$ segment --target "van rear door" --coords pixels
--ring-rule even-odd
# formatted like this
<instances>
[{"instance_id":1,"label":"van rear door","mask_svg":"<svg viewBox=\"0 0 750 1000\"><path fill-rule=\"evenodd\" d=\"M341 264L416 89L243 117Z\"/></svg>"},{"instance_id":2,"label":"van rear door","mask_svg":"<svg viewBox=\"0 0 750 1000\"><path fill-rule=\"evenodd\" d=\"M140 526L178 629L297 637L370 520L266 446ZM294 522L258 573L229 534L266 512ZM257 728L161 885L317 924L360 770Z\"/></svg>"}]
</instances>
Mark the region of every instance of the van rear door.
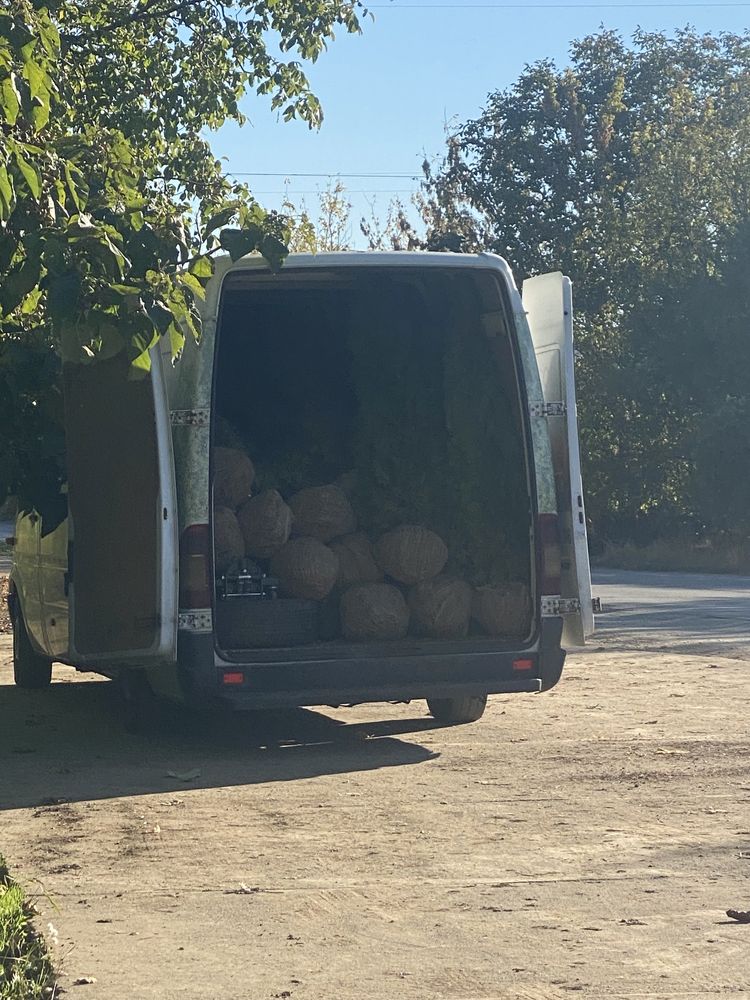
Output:
<instances>
[{"instance_id":1,"label":"van rear door","mask_svg":"<svg viewBox=\"0 0 750 1000\"><path fill-rule=\"evenodd\" d=\"M581 610L564 614L563 645L580 645L594 629L585 511L581 475L574 374L572 287L570 280L559 271L527 279L522 285L522 297L534 345L544 397L543 401L530 401L532 407L542 405L547 416L555 476L562 551L561 598L579 600Z\"/></svg>"},{"instance_id":2,"label":"van rear door","mask_svg":"<svg viewBox=\"0 0 750 1000\"><path fill-rule=\"evenodd\" d=\"M161 359L157 349L151 352L151 373L134 380L127 359L118 357L91 365L67 365L65 371L65 404L70 522L69 572L70 608L70 656L74 663L91 663L92 667L134 660L140 665L175 659L177 622L177 531L176 500L169 416Z\"/></svg>"}]
</instances>

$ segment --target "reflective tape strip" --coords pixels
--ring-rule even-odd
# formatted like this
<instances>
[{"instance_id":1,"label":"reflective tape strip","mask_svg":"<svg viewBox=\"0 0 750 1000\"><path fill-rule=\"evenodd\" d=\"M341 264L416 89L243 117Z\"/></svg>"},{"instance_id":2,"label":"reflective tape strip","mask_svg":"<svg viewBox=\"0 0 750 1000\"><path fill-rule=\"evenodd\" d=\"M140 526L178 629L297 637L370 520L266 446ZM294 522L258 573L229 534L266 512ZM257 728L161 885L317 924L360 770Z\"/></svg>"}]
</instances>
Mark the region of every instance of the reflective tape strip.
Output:
<instances>
[{"instance_id":1,"label":"reflective tape strip","mask_svg":"<svg viewBox=\"0 0 750 1000\"><path fill-rule=\"evenodd\" d=\"M541 599L541 612L543 617L558 616L568 614L580 613L581 609L580 600L576 598L567 598L544 596Z\"/></svg>"},{"instance_id":2,"label":"reflective tape strip","mask_svg":"<svg viewBox=\"0 0 750 1000\"><path fill-rule=\"evenodd\" d=\"M211 632L213 629L213 621L211 608L206 610L186 611L188 612L181 611L178 616L178 630L194 632Z\"/></svg>"},{"instance_id":3,"label":"reflective tape strip","mask_svg":"<svg viewBox=\"0 0 750 1000\"><path fill-rule=\"evenodd\" d=\"M170 418L172 426L178 426L199 427L208 426L210 418L210 411L207 407L198 409L184 410L175 410L171 411Z\"/></svg>"}]
</instances>

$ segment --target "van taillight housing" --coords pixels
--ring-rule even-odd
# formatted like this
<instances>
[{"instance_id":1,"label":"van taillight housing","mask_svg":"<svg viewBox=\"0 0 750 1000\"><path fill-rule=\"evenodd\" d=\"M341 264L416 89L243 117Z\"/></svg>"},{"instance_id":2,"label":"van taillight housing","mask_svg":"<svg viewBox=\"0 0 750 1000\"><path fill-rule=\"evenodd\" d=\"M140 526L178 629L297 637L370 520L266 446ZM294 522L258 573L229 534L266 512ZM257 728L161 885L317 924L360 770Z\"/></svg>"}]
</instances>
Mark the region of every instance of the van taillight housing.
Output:
<instances>
[{"instance_id":1,"label":"van taillight housing","mask_svg":"<svg viewBox=\"0 0 750 1000\"><path fill-rule=\"evenodd\" d=\"M211 543L210 528L208 524L192 524L184 530L180 538L179 581L179 606L184 609L202 609L209 608L212 602L211 583Z\"/></svg>"},{"instance_id":2,"label":"van taillight housing","mask_svg":"<svg viewBox=\"0 0 750 1000\"><path fill-rule=\"evenodd\" d=\"M540 594L545 595L559 595L561 591L561 551L558 518L556 514L539 514L537 521L537 530L540 555Z\"/></svg>"}]
</instances>

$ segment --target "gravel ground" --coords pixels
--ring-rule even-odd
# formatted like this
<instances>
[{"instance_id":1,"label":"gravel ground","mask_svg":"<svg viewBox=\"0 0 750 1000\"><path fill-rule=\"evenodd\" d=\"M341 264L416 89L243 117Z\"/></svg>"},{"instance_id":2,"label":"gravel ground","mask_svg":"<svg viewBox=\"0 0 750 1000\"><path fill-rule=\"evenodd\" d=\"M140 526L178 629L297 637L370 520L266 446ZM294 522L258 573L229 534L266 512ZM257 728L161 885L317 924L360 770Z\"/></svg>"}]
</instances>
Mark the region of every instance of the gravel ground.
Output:
<instances>
[{"instance_id":1,"label":"gravel ground","mask_svg":"<svg viewBox=\"0 0 750 1000\"><path fill-rule=\"evenodd\" d=\"M440 728L426 718L423 703L211 719L185 716L155 737L128 737L119 726L108 684L57 666L48 692L23 692L10 685L10 637L0 637L0 844L26 887L38 889L41 926L55 925L64 986L91 979L79 992L90 1000L274 1000L530 1000L723 997L750 993L750 926L729 921L724 910L750 904L750 744L747 725L750 673L742 660L710 655L599 648L571 657L560 685L547 695L493 698L484 719L470 727Z\"/></svg>"},{"instance_id":2,"label":"gravel ground","mask_svg":"<svg viewBox=\"0 0 750 1000\"><path fill-rule=\"evenodd\" d=\"M0 634L8 634L12 632L12 628L7 602L8 580L7 575L0 574Z\"/></svg>"}]
</instances>

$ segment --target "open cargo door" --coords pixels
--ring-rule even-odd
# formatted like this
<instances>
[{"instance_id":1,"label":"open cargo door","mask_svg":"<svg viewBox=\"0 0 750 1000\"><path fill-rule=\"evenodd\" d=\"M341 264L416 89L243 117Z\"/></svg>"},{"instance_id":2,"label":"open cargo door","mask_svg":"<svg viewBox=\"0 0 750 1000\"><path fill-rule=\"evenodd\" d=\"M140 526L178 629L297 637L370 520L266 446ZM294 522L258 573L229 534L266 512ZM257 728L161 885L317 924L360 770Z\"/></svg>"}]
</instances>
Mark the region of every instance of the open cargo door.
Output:
<instances>
[{"instance_id":1,"label":"open cargo door","mask_svg":"<svg viewBox=\"0 0 750 1000\"><path fill-rule=\"evenodd\" d=\"M168 407L160 356L156 349L151 352L151 372L143 378L130 379L128 360L118 357L89 366L67 364L64 377L69 506L71 529L69 556L70 606L70 656L76 663L90 662L94 665L134 660L143 665L175 658L177 614L177 534L174 474Z\"/></svg>"},{"instance_id":2,"label":"open cargo door","mask_svg":"<svg viewBox=\"0 0 750 1000\"><path fill-rule=\"evenodd\" d=\"M547 415L555 475L562 553L561 598L580 600L580 611L566 614L563 635L563 645L581 645L594 628L586 523L581 475L574 376L572 289L570 280L559 271L527 279L523 284L522 297L532 335L544 396L544 411Z\"/></svg>"}]
</instances>

